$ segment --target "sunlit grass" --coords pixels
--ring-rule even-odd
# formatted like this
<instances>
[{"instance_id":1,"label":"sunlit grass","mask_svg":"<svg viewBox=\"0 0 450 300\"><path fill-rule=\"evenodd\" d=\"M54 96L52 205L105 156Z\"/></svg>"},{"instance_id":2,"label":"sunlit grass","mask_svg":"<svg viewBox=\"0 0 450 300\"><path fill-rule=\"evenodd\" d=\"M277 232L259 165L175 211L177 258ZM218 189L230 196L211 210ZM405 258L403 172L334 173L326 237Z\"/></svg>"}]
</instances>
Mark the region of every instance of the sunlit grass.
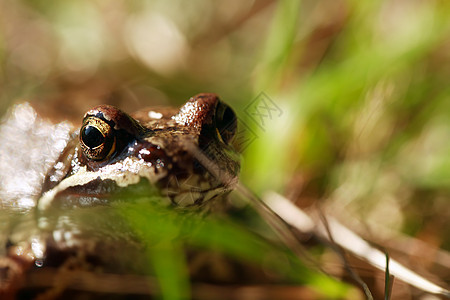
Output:
<instances>
[{"instance_id":1,"label":"sunlit grass","mask_svg":"<svg viewBox=\"0 0 450 300\"><path fill-rule=\"evenodd\" d=\"M148 257L154 273L158 279L164 299L179 299L190 298L189 293L190 278L187 271L186 250L192 249L213 251L247 264L256 266L267 272L274 272L279 280L292 284L302 284L310 287L326 298L341 298L349 291L347 286L315 270L308 269L290 250L279 244L277 245L269 242L247 228L223 218L212 215L205 217L199 216L195 211L189 212L177 211L146 202L139 204L120 204L116 207L121 215L125 218L141 240L146 246ZM250 283L255 279L248 278Z\"/></svg>"}]
</instances>

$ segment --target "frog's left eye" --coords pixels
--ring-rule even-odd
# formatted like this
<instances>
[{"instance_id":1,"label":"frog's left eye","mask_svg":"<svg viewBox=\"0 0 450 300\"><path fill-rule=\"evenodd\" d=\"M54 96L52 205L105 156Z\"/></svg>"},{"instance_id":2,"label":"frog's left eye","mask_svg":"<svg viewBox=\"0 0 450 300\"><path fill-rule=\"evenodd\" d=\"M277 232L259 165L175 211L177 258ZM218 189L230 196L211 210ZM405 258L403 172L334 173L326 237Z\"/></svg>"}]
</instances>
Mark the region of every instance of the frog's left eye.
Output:
<instances>
[{"instance_id":1,"label":"frog's left eye","mask_svg":"<svg viewBox=\"0 0 450 300\"><path fill-rule=\"evenodd\" d=\"M235 114L233 110L229 106L222 102L218 102L215 113L215 125L220 137L224 142L225 144L229 144L233 138L235 134L237 127L237 119Z\"/></svg>"},{"instance_id":2,"label":"frog's left eye","mask_svg":"<svg viewBox=\"0 0 450 300\"><path fill-rule=\"evenodd\" d=\"M115 138L113 130L110 125L103 120L95 116L91 116L84 119L83 125L80 131L80 144L83 151L87 158L94 160L100 160L104 159L108 157L114 152L115 146Z\"/></svg>"}]
</instances>

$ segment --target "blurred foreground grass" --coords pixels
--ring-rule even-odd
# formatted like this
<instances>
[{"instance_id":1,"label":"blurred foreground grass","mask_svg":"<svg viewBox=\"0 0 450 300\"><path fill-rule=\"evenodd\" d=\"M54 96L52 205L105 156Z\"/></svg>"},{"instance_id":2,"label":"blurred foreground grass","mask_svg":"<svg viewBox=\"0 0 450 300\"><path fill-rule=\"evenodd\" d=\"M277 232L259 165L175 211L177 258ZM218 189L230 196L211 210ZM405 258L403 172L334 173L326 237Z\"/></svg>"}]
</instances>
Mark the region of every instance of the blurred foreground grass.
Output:
<instances>
[{"instance_id":1,"label":"blurred foreground grass","mask_svg":"<svg viewBox=\"0 0 450 300\"><path fill-rule=\"evenodd\" d=\"M39 104L42 112L58 120L69 119L79 123L83 112L97 103L111 103L130 111L149 105L179 105L198 92L215 92L235 108L241 123L240 137L243 158L241 180L259 195L268 190L279 191L303 208L318 203L354 228L386 229L422 240L432 248L450 249L450 138L450 30L450 3L443 1L330 1L203 1L61 1L56 3L34 0L0 1L0 111L4 112L14 102L27 99ZM422 267L432 269L432 254L412 250L405 257L411 261L419 260ZM449 284L448 271L435 276ZM265 108L257 97L263 92L265 96Z\"/></svg>"}]
</instances>

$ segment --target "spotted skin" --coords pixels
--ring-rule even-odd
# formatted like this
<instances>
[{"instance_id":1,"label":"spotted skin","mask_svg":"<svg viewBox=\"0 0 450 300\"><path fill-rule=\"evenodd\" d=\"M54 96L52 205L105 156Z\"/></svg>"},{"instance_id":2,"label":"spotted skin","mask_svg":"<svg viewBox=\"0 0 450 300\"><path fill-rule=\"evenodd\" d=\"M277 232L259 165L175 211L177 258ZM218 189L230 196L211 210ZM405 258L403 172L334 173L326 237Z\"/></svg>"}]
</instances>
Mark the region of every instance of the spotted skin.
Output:
<instances>
[{"instance_id":1,"label":"spotted skin","mask_svg":"<svg viewBox=\"0 0 450 300\"><path fill-rule=\"evenodd\" d=\"M204 211L221 202L232 189L234 181L225 181L212 174L197 158L194 152L200 152L216 164L217 168L236 179L239 171L239 159L231 144L236 119L223 120L227 106L221 102L215 94L200 94L190 99L180 109L170 108L154 108L142 110L130 115L115 107L104 105L95 107L86 113L80 130L69 132L65 142L65 147L60 150L53 164L46 169L42 185L30 194L34 202L28 202L27 213L20 215L20 226L10 227L10 239L5 241L4 254L0 259L0 274L2 278L0 293L8 299L15 296L27 274L35 274L46 267L57 268L61 270L77 268L88 270L100 267L105 270L120 273L142 268L145 260L142 254L142 245L110 206L116 201L128 201L122 195L123 190L139 196L157 195L161 205ZM11 202L20 199L20 195L12 195ZM51 292L46 291L43 296L52 299ZM122 252L134 260L124 259ZM56 288L64 291L64 285ZM83 223L78 220L90 220Z\"/></svg>"}]
</instances>

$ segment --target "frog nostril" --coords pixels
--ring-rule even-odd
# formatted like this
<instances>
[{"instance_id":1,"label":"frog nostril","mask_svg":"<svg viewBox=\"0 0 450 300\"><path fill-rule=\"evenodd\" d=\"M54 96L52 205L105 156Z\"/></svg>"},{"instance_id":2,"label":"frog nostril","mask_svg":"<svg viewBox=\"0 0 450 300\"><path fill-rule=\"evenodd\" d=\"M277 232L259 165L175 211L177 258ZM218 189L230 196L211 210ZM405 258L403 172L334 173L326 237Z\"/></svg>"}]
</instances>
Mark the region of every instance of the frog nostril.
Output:
<instances>
[{"instance_id":1,"label":"frog nostril","mask_svg":"<svg viewBox=\"0 0 450 300\"><path fill-rule=\"evenodd\" d=\"M100 131L96 128L92 126L86 126L82 132L82 138L83 142L86 146L90 148L94 148L100 145L104 142L105 138Z\"/></svg>"}]
</instances>

